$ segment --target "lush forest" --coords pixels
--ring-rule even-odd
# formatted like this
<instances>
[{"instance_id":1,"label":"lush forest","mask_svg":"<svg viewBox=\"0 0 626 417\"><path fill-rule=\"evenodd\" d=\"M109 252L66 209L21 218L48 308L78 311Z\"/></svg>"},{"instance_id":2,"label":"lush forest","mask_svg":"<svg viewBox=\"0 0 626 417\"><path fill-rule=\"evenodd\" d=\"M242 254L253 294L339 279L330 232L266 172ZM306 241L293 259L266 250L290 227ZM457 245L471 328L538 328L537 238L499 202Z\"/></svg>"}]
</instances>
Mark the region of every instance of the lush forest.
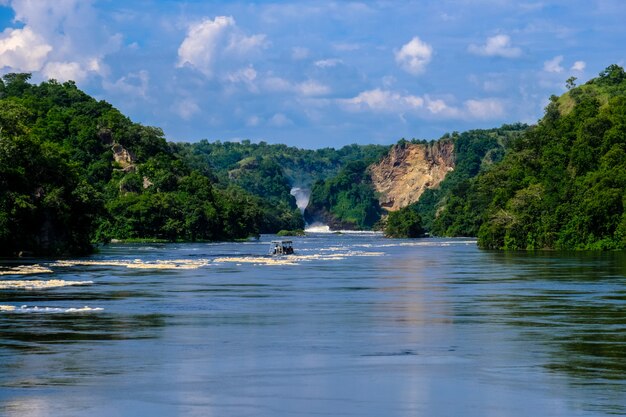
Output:
<instances>
[{"instance_id":1,"label":"lush forest","mask_svg":"<svg viewBox=\"0 0 626 417\"><path fill-rule=\"evenodd\" d=\"M415 237L427 234L445 236L478 236L480 247L495 249L626 249L626 74L620 66L611 65L596 78L579 87L569 78L567 94L551 97L543 118L534 126L515 124L493 129L447 134L442 139L454 141L455 166L438 188L426 190L417 203L385 216L373 187L368 167L388 152L390 146L352 145L337 149L306 150L261 142L229 142L167 143L161 129L134 123L105 101L98 101L79 90L73 82L59 83L53 80L31 85L29 74L8 74L0 79L0 256L11 256L21 252L37 254L74 254L90 252L93 243L115 239L210 240L227 240L302 228L305 222L290 192L293 187L311 188L311 200L303 216L309 223L320 219L335 228L384 228L389 237Z\"/></svg>"},{"instance_id":2,"label":"lush forest","mask_svg":"<svg viewBox=\"0 0 626 417\"><path fill-rule=\"evenodd\" d=\"M434 224L434 229L449 235L478 235L481 248L504 249L586 249L605 250L626 248L626 106L626 75L623 68L612 64L596 78L576 88L574 79L568 80L569 91L561 97L553 96L540 122L512 141L501 162L491 166L475 178L455 188Z\"/></svg>"},{"instance_id":3,"label":"lush forest","mask_svg":"<svg viewBox=\"0 0 626 417\"><path fill-rule=\"evenodd\" d=\"M425 228L430 234L440 236L477 236L479 225L475 217L467 216L450 216L458 205L466 204L467 199L472 197L463 192L468 189L472 179L503 159L506 149L528 129L528 125L518 123L511 125L504 125L500 128L472 130L460 133L456 132L444 135L441 139L452 139L454 143L455 155L455 169L449 173L439 187L426 190L419 200L412 208L419 214Z\"/></svg>"},{"instance_id":4,"label":"lush forest","mask_svg":"<svg viewBox=\"0 0 626 417\"><path fill-rule=\"evenodd\" d=\"M160 129L134 123L106 102L95 100L79 90L73 82L58 83L53 80L36 85L29 84L29 74L7 74L0 80L0 255L10 256L20 252L39 254L73 254L90 252L92 242L104 242L114 239L211 240L244 238L264 230L277 231L281 225L274 225L271 216L279 218L282 213L235 183L218 184L215 176L207 166L198 167L178 155L175 147L167 143ZM285 222L301 225L299 213L295 220L288 218Z\"/></svg>"},{"instance_id":5,"label":"lush forest","mask_svg":"<svg viewBox=\"0 0 626 417\"><path fill-rule=\"evenodd\" d=\"M184 157L193 166L199 169L210 167L213 173L223 179L227 179L230 171L237 168L240 162L249 158L254 158L258 160L270 160L282 167L284 175L294 187L310 187L316 180L324 180L337 174L345 164L354 161L368 161L377 159L388 151L391 146L383 145L348 145L341 148L302 149L281 144L267 144L266 142L252 143L248 140L240 142L226 142L202 140L196 143L179 143L175 145L178 154Z\"/></svg>"}]
</instances>

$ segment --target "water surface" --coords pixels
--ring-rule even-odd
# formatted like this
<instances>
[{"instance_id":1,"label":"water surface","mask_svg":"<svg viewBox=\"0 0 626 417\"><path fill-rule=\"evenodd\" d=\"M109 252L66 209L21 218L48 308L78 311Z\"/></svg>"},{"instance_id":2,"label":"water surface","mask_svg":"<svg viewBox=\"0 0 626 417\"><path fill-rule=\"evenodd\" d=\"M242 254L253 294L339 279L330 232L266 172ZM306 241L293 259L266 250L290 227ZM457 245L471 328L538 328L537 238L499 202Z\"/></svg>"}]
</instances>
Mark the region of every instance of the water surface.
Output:
<instances>
[{"instance_id":1,"label":"water surface","mask_svg":"<svg viewBox=\"0 0 626 417\"><path fill-rule=\"evenodd\" d=\"M622 253L503 253L479 251L471 239L388 240L373 234L321 234L294 239L297 255L276 262L265 255L272 236L263 236L260 242L207 244L110 245L88 258L58 261L41 259L31 275L5 261L0 284L0 416L319 416L597 416L626 414L626 256Z\"/></svg>"}]
</instances>

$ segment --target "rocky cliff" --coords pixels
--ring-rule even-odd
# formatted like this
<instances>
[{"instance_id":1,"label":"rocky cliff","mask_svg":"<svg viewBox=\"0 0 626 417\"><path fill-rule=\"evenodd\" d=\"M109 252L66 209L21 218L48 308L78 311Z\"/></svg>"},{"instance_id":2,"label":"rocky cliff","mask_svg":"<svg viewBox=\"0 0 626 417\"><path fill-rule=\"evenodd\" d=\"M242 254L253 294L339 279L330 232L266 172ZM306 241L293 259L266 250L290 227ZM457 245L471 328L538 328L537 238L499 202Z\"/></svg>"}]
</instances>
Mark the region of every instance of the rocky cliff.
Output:
<instances>
[{"instance_id":1,"label":"rocky cliff","mask_svg":"<svg viewBox=\"0 0 626 417\"><path fill-rule=\"evenodd\" d=\"M443 139L436 142L425 144L418 144L406 142L395 145L380 162L370 166L370 173L375 190L380 194L380 206L389 211L394 211L416 202L426 189L435 188L441 183L449 172L454 170L454 145L452 140Z\"/></svg>"}]
</instances>

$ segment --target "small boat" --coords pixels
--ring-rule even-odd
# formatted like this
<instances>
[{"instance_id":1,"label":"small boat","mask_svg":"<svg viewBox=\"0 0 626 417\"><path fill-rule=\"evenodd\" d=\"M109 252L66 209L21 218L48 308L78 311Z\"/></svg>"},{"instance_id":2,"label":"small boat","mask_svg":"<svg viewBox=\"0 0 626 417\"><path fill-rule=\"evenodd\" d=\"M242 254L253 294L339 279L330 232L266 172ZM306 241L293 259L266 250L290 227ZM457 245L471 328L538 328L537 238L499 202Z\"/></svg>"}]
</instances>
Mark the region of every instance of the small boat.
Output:
<instances>
[{"instance_id":1,"label":"small boat","mask_svg":"<svg viewBox=\"0 0 626 417\"><path fill-rule=\"evenodd\" d=\"M269 255L286 255L293 254L294 252L292 241L288 240L274 240L276 241L271 241L271 245L269 251Z\"/></svg>"}]
</instances>

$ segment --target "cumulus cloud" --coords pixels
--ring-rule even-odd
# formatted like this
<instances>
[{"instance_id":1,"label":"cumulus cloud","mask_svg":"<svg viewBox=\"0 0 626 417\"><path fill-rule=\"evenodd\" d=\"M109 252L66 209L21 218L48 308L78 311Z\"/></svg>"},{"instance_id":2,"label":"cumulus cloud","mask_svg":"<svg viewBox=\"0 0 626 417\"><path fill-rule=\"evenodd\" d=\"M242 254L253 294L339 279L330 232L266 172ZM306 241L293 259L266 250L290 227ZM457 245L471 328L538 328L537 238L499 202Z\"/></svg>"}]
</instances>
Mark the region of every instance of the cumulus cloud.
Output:
<instances>
[{"instance_id":1,"label":"cumulus cloud","mask_svg":"<svg viewBox=\"0 0 626 417\"><path fill-rule=\"evenodd\" d=\"M464 105L467 118L485 120L502 118L505 114L505 109L504 105L500 100L491 98L485 99L473 99L465 101Z\"/></svg>"},{"instance_id":2,"label":"cumulus cloud","mask_svg":"<svg viewBox=\"0 0 626 417\"><path fill-rule=\"evenodd\" d=\"M433 52L432 46L424 42L418 37L414 37L413 39L403 46L400 50L395 52L395 60L400 67L407 72L413 75L418 75L424 72L426 67L431 60Z\"/></svg>"},{"instance_id":3,"label":"cumulus cloud","mask_svg":"<svg viewBox=\"0 0 626 417\"><path fill-rule=\"evenodd\" d=\"M87 76L87 71L82 65L77 62L48 62L42 70L42 73L48 78L60 80L73 80L79 82L84 80Z\"/></svg>"},{"instance_id":4,"label":"cumulus cloud","mask_svg":"<svg viewBox=\"0 0 626 417\"><path fill-rule=\"evenodd\" d=\"M584 61L575 61L571 68L572 71L579 71L581 72L585 70L586 66L586 62Z\"/></svg>"},{"instance_id":5,"label":"cumulus cloud","mask_svg":"<svg viewBox=\"0 0 626 417\"><path fill-rule=\"evenodd\" d=\"M349 110L355 111L362 110L370 110L386 112L392 112L403 111L420 108L424 107L424 98L412 95L405 95L387 90L375 89L362 92L355 97L348 99L341 99L340 103Z\"/></svg>"},{"instance_id":6,"label":"cumulus cloud","mask_svg":"<svg viewBox=\"0 0 626 417\"><path fill-rule=\"evenodd\" d=\"M178 58L177 67L192 67L208 77L212 76L217 62L228 58L232 59L239 58L247 59L249 55L265 47L267 43L265 35L260 34L245 36L237 26L234 18L227 16L218 16L214 19L205 19L201 22L190 25L185 38L178 49Z\"/></svg>"},{"instance_id":7,"label":"cumulus cloud","mask_svg":"<svg viewBox=\"0 0 626 417\"><path fill-rule=\"evenodd\" d=\"M559 55L550 60L544 62L544 68L543 66L544 71L552 73L560 73L564 71L564 69L561 65L561 64L563 60L563 55Z\"/></svg>"},{"instance_id":8,"label":"cumulus cloud","mask_svg":"<svg viewBox=\"0 0 626 417\"><path fill-rule=\"evenodd\" d=\"M424 118L438 118L472 120L498 119L505 115L505 106L500 100L493 98L465 100L462 107L451 105L441 98L433 98L428 95L418 96L386 90L376 89L362 92L355 97L347 99L340 99L339 104L347 110L354 112L368 111L382 113L393 113L402 114L411 113Z\"/></svg>"},{"instance_id":9,"label":"cumulus cloud","mask_svg":"<svg viewBox=\"0 0 626 417\"><path fill-rule=\"evenodd\" d=\"M487 38L487 39L484 45L469 44L468 51L473 54L483 56L498 56L506 58L515 58L521 56L522 52L520 48L512 46L510 36L502 34Z\"/></svg>"},{"instance_id":10,"label":"cumulus cloud","mask_svg":"<svg viewBox=\"0 0 626 417\"><path fill-rule=\"evenodd\" d=\"M1 33L0 38L0 68L4 67L8 67L22 71L30 72L40 70L48 55L53 49L51 45L47 44L44 38L36 33L29 27L25 27L22 29L14 29L8 28Z\"/></svg>"},{"instance_id":11,"label":"cumulus cloud","mask_svg":"<svg viewBox=\"0 0 626 417\"><path fill-rule=\"evenodd\" d=\"M22 23L24 27L17 29L5 29L0 36L0 67L6 67L14 71L40 72L43 76L57 79L61 81L69 80L82 81L92 74L103 76L107 74L107 68L103 63L104 56L120 49L121 35L111 34L99 22L90 0L59 0L55 1L5 0L3 4L10 6L16 15L14 21Z\"/></svg>"}]
</instances>

